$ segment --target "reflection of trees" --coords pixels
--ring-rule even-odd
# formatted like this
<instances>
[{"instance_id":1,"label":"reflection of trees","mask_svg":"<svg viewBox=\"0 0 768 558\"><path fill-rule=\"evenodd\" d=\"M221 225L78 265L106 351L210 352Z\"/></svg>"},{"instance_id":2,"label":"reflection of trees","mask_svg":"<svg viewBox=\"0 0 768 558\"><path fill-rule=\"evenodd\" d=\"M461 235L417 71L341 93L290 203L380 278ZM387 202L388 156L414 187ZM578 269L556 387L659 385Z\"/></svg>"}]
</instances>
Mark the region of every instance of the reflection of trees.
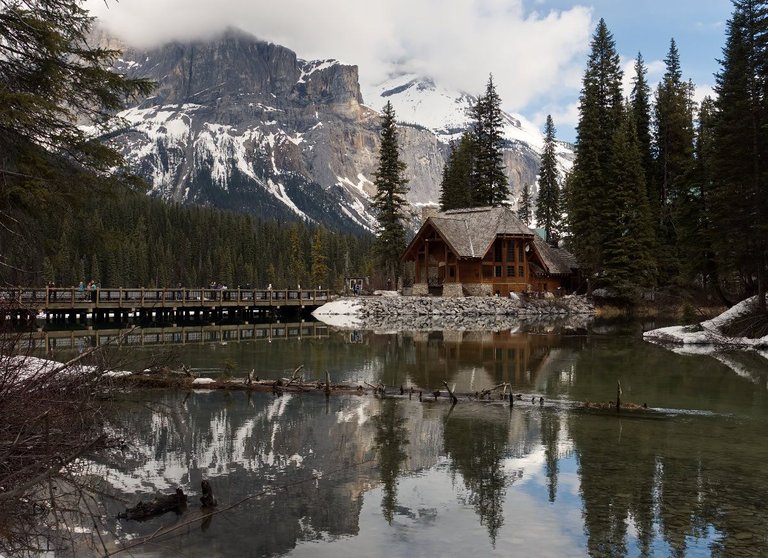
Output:
<instances>
[{"instance_id":1,"label":"reflection of trees","mask_svg":"<svg viewBox=\"0 0 768 558\"><path fill-rule=\"evenodd\" d=\"M407 438L408 432L404 425L406 420L398 415L398 405L395 399L387 399L382 402L381 413L373 419L376 430L374 439L378 450L378 460L383 487L382 510L385 518L390 525L392 521L397 501L397 485L399 473L402 465L407 456L404 449L408 442Z\"/></svg>"},{"instance_id":2,"label":"reflection of trees","mask_svg":"<svg viewBox=\"0 0 768 558\"><path fill-rule=\"evenodd\" d=\"M560 416L554 411L549 410L541 414L541 437L545 452L545 462L549 500L551 503L555 503L557 488L558 464L559 453L558 450L558 439L560 428Z\"/></svg>"},{"instance_id":3,"label":"reflection of trees","mask_svg":"<svg viewBox=\"0 0 768 558\"><path fill-rule=\"evenodd\" d=\"M453 415L447 419L444 429L445 450L451 461L451 471L462 475L465 486L469 493L469 501L474 507L482 523L487 528L491 541L494 546L498 531L503 523L503 503L507 478L500 465L507 452L507 443L509 426L506 421L488 420L487 415L466 417Z\"/></svg>"},{"instance_id":4,"label":"reflection of trees","mask_svg":"<svg viewBox=\"0 0 768 558\"><path fill-rule=\"evenodd\" d=\"M734 425L723 425L722 418L674 418L654 420L597 415L573 415L568 423L578 458L584 521L590 556L623 556L629 553L645 557L659 553L659 541L653 542L656 531L668 546L663 553L672 556L687 556L692 550L692 545L711 541L709 552L714 556L768 555L768 542L764 537L768 524L764 503L768 450L753 449L745 453L743 440L756 440L765 434L757 428L734 435ZM629 548L629 532L636 532L636 552Z\"/></svg>"},{"instance_id":5,"label":"reflection of trees","mask_svg":"<svg viewBox=\"0 0 768 558\"><path fill-rule=\"evenodd\" d=\"M653 515L653 492L655 469L655 453L649 450L651 432L647 424L636 421L619 421L614 417L578 415L571 418L569 429L576 447L581 479L581 494L583 501L583 516L588 538L588 548L590 555L607 556L625 556L627 552L627 537L628 517L635 516L643 556L647 556L652 535L652 526L646 520Z\"/></svg>"}]
</instances>

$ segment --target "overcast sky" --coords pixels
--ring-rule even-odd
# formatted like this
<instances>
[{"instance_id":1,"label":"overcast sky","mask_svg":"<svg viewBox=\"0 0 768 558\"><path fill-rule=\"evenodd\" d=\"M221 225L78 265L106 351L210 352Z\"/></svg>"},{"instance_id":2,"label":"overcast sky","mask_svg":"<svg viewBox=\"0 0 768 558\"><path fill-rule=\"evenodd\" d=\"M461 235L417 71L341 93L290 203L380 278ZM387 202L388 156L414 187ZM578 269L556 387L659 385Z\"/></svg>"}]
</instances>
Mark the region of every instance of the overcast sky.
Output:
<instances>
[{"instance_id":1,"label":"overcast sky","mask_svg":"<svg viewBox=\"0 0 768 558\"><path fill-rule=\"evenodd\" d=\"M475 94L481 93L491 72L506 111L521 114L542 127L547 114L552 114L561 139L574 140L577 115L576 107L590 39L598 20L604 17L628 69L639 50L650 68L649 78L653 83L663 74L663 59L674 36L679 48L684 77L695 82L700 97L711 90L724 42L724 28L732 7L730 0L482 0L236 0L123 0L105 5L104 0L87 0L87 6L110 32L131 43L149 47L167 40L196 38L217 33L227 26L234 26L294 50L301 59L333 58L358 66L364 91L397 72L413 72L433 78L438 84Z\"/></svg>"}]
</instances>

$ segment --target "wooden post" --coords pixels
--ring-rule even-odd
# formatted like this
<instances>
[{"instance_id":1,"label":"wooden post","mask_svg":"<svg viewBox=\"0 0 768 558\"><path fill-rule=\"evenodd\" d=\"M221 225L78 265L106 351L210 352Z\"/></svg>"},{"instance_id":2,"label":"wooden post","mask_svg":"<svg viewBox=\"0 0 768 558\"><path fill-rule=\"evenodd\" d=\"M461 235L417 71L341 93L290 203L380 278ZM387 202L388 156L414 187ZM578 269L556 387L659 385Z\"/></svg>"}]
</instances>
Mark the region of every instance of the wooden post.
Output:
<instances>
[{"instance_id":1,"label":"wooden post","mask_svg":"<svg viewBox=\"0 0 768 558\"><path fill-rule=\"evenodd\" d=\"M617 380L617 384L616 405L616 409L617 413L620 412L620 407L622 391L621 387L620 380Z\"/></svg>"},{"instance_id":2,"label":"wooden post","mask_svg":"<svg viewBox=\"0 0 768 558\"><path fill-rule=\"evenodd\" d=\"M329 397L331 388L330 387L330 376L328 370L325 371L326 378L326 382L325 393L327 397L328 395Z\"/></svg>"}]
</instances>

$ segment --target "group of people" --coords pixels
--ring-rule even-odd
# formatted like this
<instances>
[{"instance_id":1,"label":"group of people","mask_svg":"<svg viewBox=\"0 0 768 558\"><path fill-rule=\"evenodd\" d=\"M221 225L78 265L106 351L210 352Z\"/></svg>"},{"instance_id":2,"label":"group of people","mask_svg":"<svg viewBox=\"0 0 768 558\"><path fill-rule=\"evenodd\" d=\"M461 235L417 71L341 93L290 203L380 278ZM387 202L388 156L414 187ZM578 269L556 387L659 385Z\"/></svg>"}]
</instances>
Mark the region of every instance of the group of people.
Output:
<instances>
[{"instance_id":1,"label":"group of people","mask_svg":"<svg viewBox=\"0 0 768 558\"><path fill-rule=\"evenodd\" d=\"M84 300L90 298L91 302L96 302L97 298L97 292L99 285L95 279L91 279L86 285L84 281L85 280L81 280L78 286L79 299Z\"/></svg>"}]
</instances>

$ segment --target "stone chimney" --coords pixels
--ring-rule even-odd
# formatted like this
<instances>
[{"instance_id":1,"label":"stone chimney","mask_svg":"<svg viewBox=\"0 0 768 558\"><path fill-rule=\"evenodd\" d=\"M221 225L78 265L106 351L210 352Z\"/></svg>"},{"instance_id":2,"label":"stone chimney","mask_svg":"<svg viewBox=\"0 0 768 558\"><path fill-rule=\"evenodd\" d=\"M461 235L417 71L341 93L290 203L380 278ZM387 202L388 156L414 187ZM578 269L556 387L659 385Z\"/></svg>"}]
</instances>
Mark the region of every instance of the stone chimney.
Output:
<instances>
[{"instance_id":1,"label":"stone chimney","mask_svg":"<svg viewBox=\"0 0 768 558\"><path fill-rule=\"evenodd\" d=\"M421 223L422 225L426 222L429 217L432 217L438 214L439 210L438 206L432 205L426 205L422 207L421 214Z\"/></svg>"}]
</instances>

